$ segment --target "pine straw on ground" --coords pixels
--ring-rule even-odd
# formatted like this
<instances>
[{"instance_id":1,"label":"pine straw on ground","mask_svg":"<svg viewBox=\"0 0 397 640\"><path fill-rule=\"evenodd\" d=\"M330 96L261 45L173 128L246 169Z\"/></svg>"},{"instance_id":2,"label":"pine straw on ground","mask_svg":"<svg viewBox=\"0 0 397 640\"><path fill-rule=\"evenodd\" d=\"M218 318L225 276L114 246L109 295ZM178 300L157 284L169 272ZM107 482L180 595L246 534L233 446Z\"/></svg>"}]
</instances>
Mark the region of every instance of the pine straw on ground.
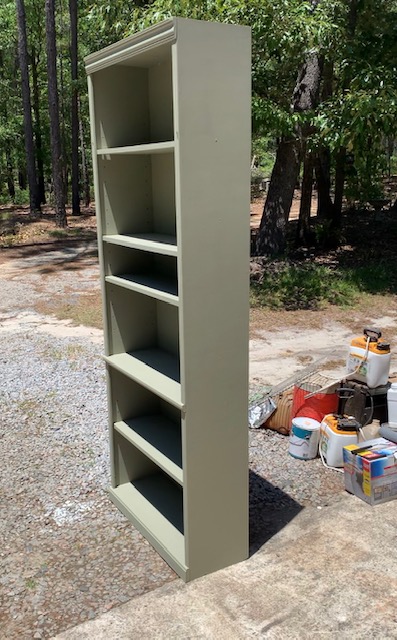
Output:
<instances>
[{"instance_id":1,"label":"pine straw on ground","mask_svg":"<svg viewBox=\"0 0 397 640\"><path fill-rule=\"evenodd\" d=\"M69 240L88 240L96 238L96 228L95 209L91 207L82 207L80 216L72 216L70 208L67 208L67 228L61 229L56 227L54 208L48 205L42 207L42 213L38 215L31 215L28 206L21 207L13 205L0 206L0 248L13 247Z\"/></svg>"}]
</instances>

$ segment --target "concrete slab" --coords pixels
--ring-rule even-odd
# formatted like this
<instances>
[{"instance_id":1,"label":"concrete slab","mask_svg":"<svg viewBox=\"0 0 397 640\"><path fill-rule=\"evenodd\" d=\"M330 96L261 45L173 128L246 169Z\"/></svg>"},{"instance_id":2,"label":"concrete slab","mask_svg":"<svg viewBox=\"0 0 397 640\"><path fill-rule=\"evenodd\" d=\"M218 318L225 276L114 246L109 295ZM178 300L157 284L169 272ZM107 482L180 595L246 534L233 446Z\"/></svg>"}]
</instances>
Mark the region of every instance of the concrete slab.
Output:
<instances>
[{"instance_id":1,"label":"concrete slab","mask_svg":"<svg viewBox=\"0 0 397 640\"><path fill-rule=\"evenodd\" d=\"M397 638L397 528L397 501L371 507L354 496L344 494L337 503L322 509L306 508L247 561L194 581L186 585L179 581L132 600L98 618L56 636L56 640L125 640L206 638L212 640L252 638L288 639L323 638Z\"/></svg>"}]
</instances>

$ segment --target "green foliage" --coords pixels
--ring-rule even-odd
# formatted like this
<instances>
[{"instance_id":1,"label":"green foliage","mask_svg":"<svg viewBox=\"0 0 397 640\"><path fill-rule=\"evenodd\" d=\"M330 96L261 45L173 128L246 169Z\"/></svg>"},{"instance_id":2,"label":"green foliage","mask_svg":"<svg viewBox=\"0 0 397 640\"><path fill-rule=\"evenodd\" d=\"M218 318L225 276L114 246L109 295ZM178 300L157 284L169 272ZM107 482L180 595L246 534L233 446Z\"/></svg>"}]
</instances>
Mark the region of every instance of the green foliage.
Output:
<instances>
[{"instance_id":1,"label":"green foliage","mask_svg":"<svg viewBox=\"0 0 397 640\"><path fill-rule=\"evenodd\" d=\"M355 267L331 267L311 262L301 261L283 260L262 262L262 275L251 282L251 306L256 307L265 307L275 309L295 310L304 309L316 310L324 307L329 304L344 307L354 306L363 295L370 294L397 294L397 276L393 256L381 260L370 260L365 264L361 264Z\"/></svg>"},{"instance_id":2,"label":"green foliage","mask_svg":"<svg viewBox=\"0 0 397 640\"><path fill-rule=\"evenodd\" d=\"M397 275L395 271L395 265L394 261L385 260L382 262L375 262L360 266L356 268L347 270L345 277L352 286L359 292L364 292L374 294L384 293L395 294L397 290Z\"/></svg>"},{"instance_id":3,"label":"green foliage","mask_svg":"<svg viewBox=\"0 0 397 640\"><path fill-rule=\"evenodd\" d=\"M26 589L32 590L36 588L37 587L37 583L35 579L32 577L30 577L26 579L25 582Z\"/></svg>"},{"instance_id":4,"label":"green foliage","mask_svg":"<svg viewBox=\"0 0 397 640\"><path fill-rule=\"evenodd\" d=\"M23 121L19 90L16 79L18 73L15 56L17 48L16 29L16 10L14 1L0 2L0 20L2 37L0 43L0 177L3 181L0 185L0 192L3 191L3 185L6 181L7 171L7 166L17 157L18 153L23 153Z\"/></svg>"},{"instance_id":5,"label":"green foliage","mask_svg":"<svg viewBox=\"0 0 397 640\"><path fill-rule=\"evenodd\" d=\"M251 286L251 303L254 307L261 306L277 309L295 310L300 309L310 309L314 310L322 307L326 303L344 306L352 305L356 300L358 295L358 287L353 286L349 279L344 279L341 273L325 266L309 263L295 263L284 259L284 261L267 262L260 282L253 282Z\"/></svg>"},{"instance_id":6,"label":"green foliage","mask_svg":"<svg viewBox=\"0 0 397 640\"><path fill-rule=\"evenodd\" d=\"M357 19L354 31L349 20L350 3L343 0L323 0L313 9L313 2L306 0L139 0L133 3L105 0L80 0L79 5L79 81L80 107L86 151L90 153L88 103L83 59L86 55L141 29L174 15L183 17L248 25L252 28L252 75L253 153L259 157L258 172L265 177L270 175L276 147L276 139L283 135L297 135L304 125L312 129L308 142L309 150L322 146L331 149L333 163L340 148L345 147L350 160L346 182L346 195L349 201L364 203L378 192L381 176L388 168L384 141L397 138L397 0L360 0L357 4ZM0 4L0 18L2 29L0 50L0 193L6 193L7 164L11 160L15 183L18 168L24 166L23 122L18 70L15 63L17 40L15 0L4 0ZM50 159L43 0L25 0L30 58L37 65L39 111L34 123L37 129L39 118L43 144L43 157L46 180L50 181ZM316 112L292 113L291 98L298 72L308 53L315 49L332 71L331 83L332 94L324 95ZM69 176L71 127L70 118L70 100L72 89L70 68L68 3L57 3L57 36L63 145L66 164L65 174Z\"/></svg>"},{"instance_id":7,"label":"green foliage","mask_svg":"<svg viewBox=\"0 0 397 640\"><path fill-rule=\"evenodd\" d=\"M256 160L256 171L263 177L270 177L273 168L276 152L276 150L273 138L266 136L260 136L253 139L252 144L252 153Z\"/></svg>"},{"instance_id":8,"label":"green foliage","mask_svg":"<svg viewBox=\"0 0 397 640\"><path fill-rule=\"evenodd\" d=\"M390 166L390 174L392 175L396 175L397 173L397 155L392 155L390 158L389 162Z\"/></svg>"},{"instance_id":9,"label":"green foliage","mask_svg":"<svg viewBox=\"0 0 397 640\"><path fill-rule=\"evenodd\" d=\"M17 205L25 205L29 204L29 194L28 190L26 190L16 189L14 200L14 204Z\"/></svg>"},{"instance_id":10,"label":"green foliage","mask_svg":"<svg viewBox=\"0 0 397 640\"><path fill-rule=\"evenodd\" d=\"M371 198L381 195L380 182L386 168L385 137L395 139L397 131L397 3L387 0L359 2L354 35L350 33L347 22L347 16L340 12L341 24L345 29L343 38L338 49L326 53L332 61L334 71L332 96L322 103L313 120L315 132L310 143L314 148L320 145L327 147L335 154L342 147L346 147L350 161L347 168L346 185L346 199L362 204Z\"/></svg>"},{"instance_id":11,"label":"green foliage","mask_svg":"<svg viewBox=\"0 0 397 640\"><path fill-rule=\"evenodd\" d=\"M133 32L175 15L176 16L249 25L252 30L252 73L253 95L253 133L279 135L294 131L298 114L290 114L290 98L295 81L297 70L304 59L305 51L313 46L316 40L316 30L311 3L291 0L209 0L198 2L191 0L156 0L147 7L134 9L128 31Z\"/></svg>"},{"instance_id":12,"label":"green foliage","mask_svg":"<svg viewBox=\"0 0 397 640\"><path fill-rule=\"evenodd\" d=\"M2 36L0 45L0 49L2 52L6 51L11 47L15 45L15 39L17 26L15 4L15 0L3 0L0 4L0 16L2 31Z\"/></svg>"},{"instance_id":13,"label":"green foliage","mask_svg":"<svg viewBox=\"0 0 397 640\"><path fill-rule=\"evenodd\" d=\"M12 203L18 206L21 206L29 204L29 194L28 190L22 190L19 188L15 188L15 196ZM0 194L0 205L5 205L9 204L10 200L8 193L4 193Z\"/></svg>"},{"instance_id":14,"label":"green foliage","mask_svg":"<svg viewBox=\"0 0 397 640\"><path fill-rule=\"evenodd\" d=\"M83 32L89 39L88 52L91 53L103 47L113 43L125 36L128 31L128 26L131 20L131 15L135 15L136 9L132 7L130 3L120 2L111 2L108 0L99 0L94 3L90 3L87 9L83 11L80 20L80 25Z\"/></svg>"}]
</instances>

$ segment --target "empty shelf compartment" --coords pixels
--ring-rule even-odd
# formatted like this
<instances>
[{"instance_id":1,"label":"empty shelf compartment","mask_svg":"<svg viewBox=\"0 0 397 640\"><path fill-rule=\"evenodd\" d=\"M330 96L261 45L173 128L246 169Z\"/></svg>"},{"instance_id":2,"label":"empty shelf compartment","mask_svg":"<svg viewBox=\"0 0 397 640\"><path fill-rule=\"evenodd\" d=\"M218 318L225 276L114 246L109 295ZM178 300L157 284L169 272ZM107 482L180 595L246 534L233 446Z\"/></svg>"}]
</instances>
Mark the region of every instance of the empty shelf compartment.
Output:
<instances>
[{"instance_id":1,"label":"empty shelf compartment","mask_svg":"<svg viewBox=\"0 0 397 640\"><path fill-rule=\"evenodd\" d=\"M165 236L176 236L175 174L174 169L174 156L172 152L155 155L130 155L126 154L103 156L98 156L100 210L101 214L103 235L118 235L159 234Z\"/></svg>"},{"instance_id":2,"label":"empty shelf compartment","mask_svg":"<svg viewBox=\"0 0 397 640\"><path fill-rule=\"evenodd\" d=\"M147 59L146 64L142 58L140 67L138 59L134 60L135 64L120 64L97 71L92 77L96 104L95 123L95 133L97 148L100 149L174 140L173 123L173 110L171 48L168 47L159 59Z\"/></svg>"},{"instance_id":3,"label":"empty shelf compartment","mask_svg":"<svg viewBox=\"0 0 397 640\"><path fill-rule=\"evenodd\" d=\"M181 411L135 381L129 378L113 368L109 368L109 378L111 403L110 407L111 417L115 430L153 461L177 482L182 483Z\"/></svg>"},{"instance_id":4,"label":"empty shelf compartment","mask_svg":"<svg viewBox=\"0 0 397 640\"><path fill-rule=\"evenodd\" d=\"M181 531L182 513L182 497L178 495L173 488L165 487L161 479L151 477L144 480L124 484L109 490L110 496L115 504L161 554L178 573L186 573L187 569L185 563L185 539Z\"/></svg>"},{"instance_id":5,"label":"empty shelf compartment","mask_svg":"<svg viewBox=\"0 0 397 640\"><path fill-rule=\"evenodd\" d=\"M179 358L179 323L178 308L173 305L167 303L128 289L122 288L111 283L106 284L106 294L107 314L109 325L109 350L108 355L141 350L158 350L163 351L171 357Z\"/></svg>"},{"instance_id":6,"label":"empty shelf compartment","mask_svg":"<svg viewBox=\"0 0 397 640\"><path fill-rule=\"evenodd\" d=\"M116 422L114 427L119 433L133 444L174 480L183 485L182 457L181 448L181 433L180 426L174 423L160 414L136 418L131 420Z\"/></svg>"},{"instance_id":7,"label":"empty shelf compartment","mask_svg":"<svg viewBox=\"0 0 397 640\"><path fill-rule=\"evenodd\" d=\"M111 244L104 244L104 253L105 278L106 282L148 295L171 304L178 304L177 263L175 258L167 256L144 252L130 248L121 247Z\"/></svg>"}]
</instances>

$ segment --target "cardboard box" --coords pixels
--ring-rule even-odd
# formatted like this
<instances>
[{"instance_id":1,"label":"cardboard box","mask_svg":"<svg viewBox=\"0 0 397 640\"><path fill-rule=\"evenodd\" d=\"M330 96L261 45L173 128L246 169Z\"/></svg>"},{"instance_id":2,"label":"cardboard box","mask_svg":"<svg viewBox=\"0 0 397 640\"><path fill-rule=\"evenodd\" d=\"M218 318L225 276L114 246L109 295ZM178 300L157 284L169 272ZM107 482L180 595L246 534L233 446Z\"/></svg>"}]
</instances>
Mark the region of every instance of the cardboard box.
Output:
<instances>
[{"instance_id":1,"label":"cardboard box","mask_svg":"<svg viewBox=\"0 0 397 640\"><path fill-rule=\"evenodd\" d=\"M345 446L343 452L345 489L371 505L383 503L397 498L397 445L383 438L371 440Z\"/></svg>"}]
</instances>

